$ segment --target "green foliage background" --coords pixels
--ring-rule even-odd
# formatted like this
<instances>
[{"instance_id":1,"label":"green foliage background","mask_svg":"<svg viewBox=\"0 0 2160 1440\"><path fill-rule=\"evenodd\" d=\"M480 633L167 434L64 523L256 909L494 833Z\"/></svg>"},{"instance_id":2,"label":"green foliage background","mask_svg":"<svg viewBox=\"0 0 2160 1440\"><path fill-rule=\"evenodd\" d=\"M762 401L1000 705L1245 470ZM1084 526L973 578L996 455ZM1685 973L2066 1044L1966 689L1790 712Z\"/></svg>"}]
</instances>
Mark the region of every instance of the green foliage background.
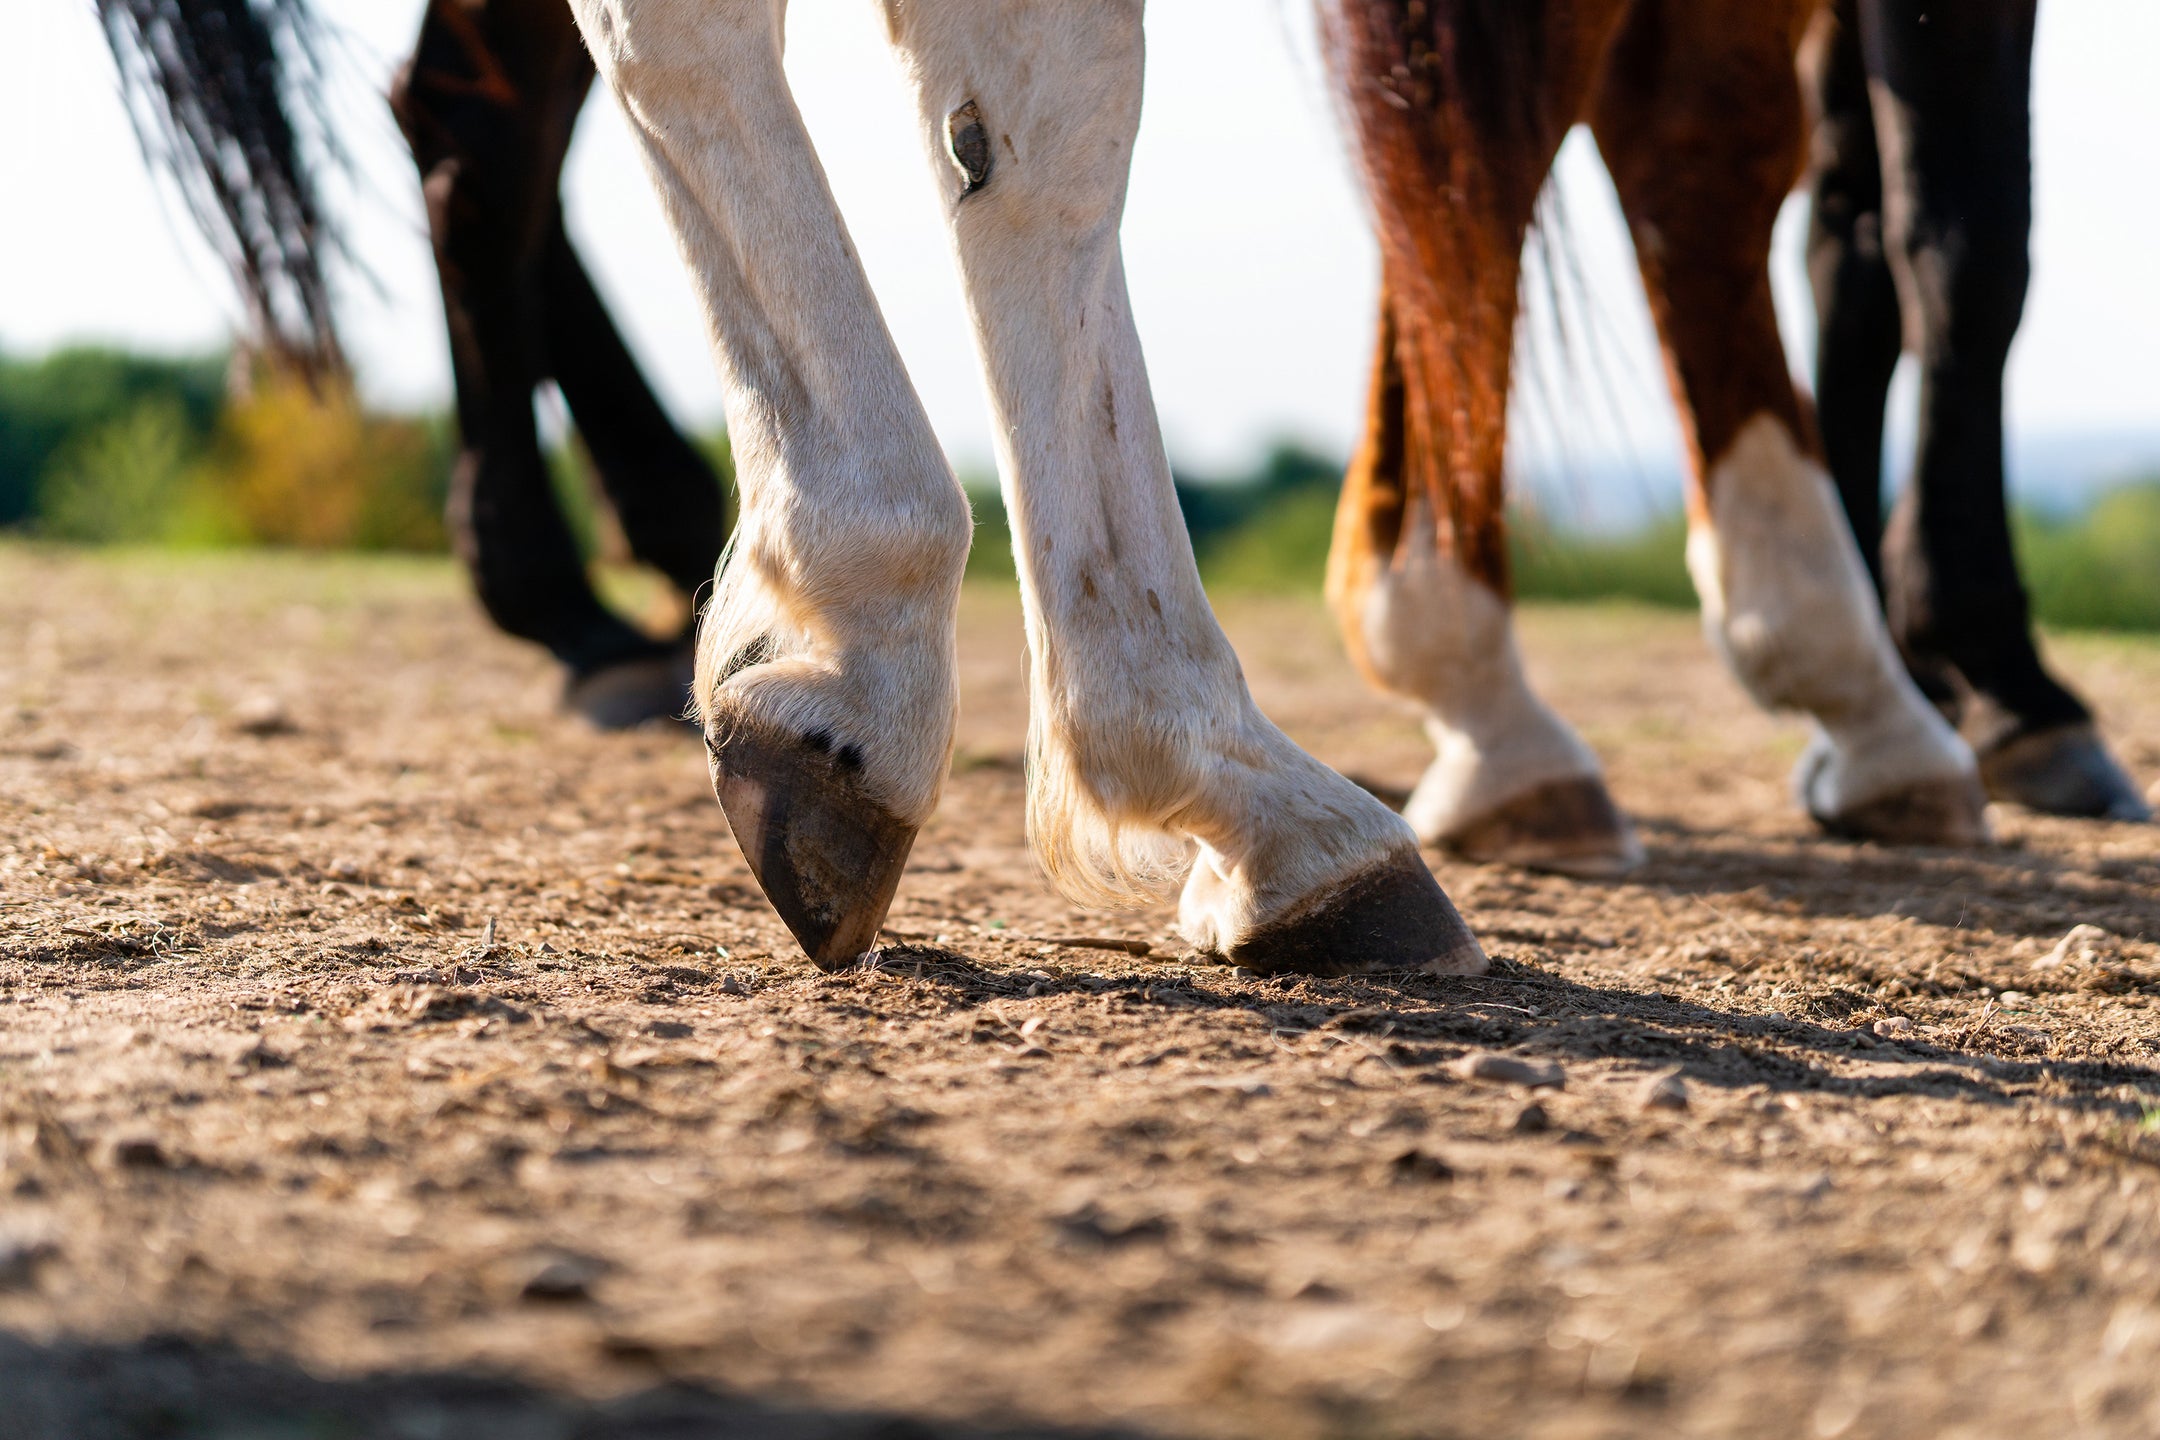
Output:
<instances>
[{"instance_id":1,"label":"green foliage background","mask_svg":"<svg viewBox=\"0 0 2160 1440\"><path fill-rule=\"evenodd\" d=\"M274 544L343 549L441 550L447 545L441 515L456 447L447 414L414 417L371 413L350 396L319 396L260 378L242 400L229 397L226 356L157 357L86 346L27 360L0 356L0 525L57 540L93 544ZM1221 477L1178 476L1178 498L1206 581L1217 589L1318 593L1324 572L1341 465L1298 445L1277 445L1249 474ZM2063 628L2160 631L2160 476L2113 488L2077 517L2019 514L2016 537L2035 612L2044 623ZM1582 536L1529 514L1510 524L1517 593L1524 598L1576 601L1620 600L1691 609L1696 601L1683 564L1685 522L1675 514L1623 536ZM624 546L574 439L550 455L556 491L587 554L603 566L624 567ZM969 575L1008 582L1014 572L1005 515L992 476L966 477L978 524ZM723 484L733 479L724 435L703 442Z\"/></svg>"}]
</instances>

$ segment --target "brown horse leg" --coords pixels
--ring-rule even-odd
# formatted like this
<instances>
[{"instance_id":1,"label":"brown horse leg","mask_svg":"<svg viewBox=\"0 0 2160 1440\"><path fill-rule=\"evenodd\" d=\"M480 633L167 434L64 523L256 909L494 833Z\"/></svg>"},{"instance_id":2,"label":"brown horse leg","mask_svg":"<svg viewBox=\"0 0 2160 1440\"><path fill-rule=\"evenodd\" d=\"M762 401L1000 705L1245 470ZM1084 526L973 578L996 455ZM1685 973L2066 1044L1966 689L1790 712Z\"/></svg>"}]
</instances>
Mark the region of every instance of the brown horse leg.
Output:
<instances>
[{"instance_id":1,"label":"brown horse leg","mask_svg":"<svg viewBox=\"0 0 2160 1440\"><path fill-rule=\"evenodd\" d=\"M1789 376L1772 305L1767 260L1775 214L1799 171L1804 121L1793 56L1811 0L1774 0L1739 8L1714 0L1645 0L1614 44L1591 119L1629 221L1692 452L1689 558L1713 644L1760 704L1811 714L1819 732L1797 778L1803 804L1829 830L1877 839L1964 844L1985 838L1984 804L1970 752L1914 687L1890 642L1865 570Z\"/></svg>"},{"instance_id":2,"label":"brown horse leg","mask_svg":"<svg viewBox=\"0 0 2160 1440\"><path fill-rule=\"evenodd\" d=\"M1965 732L1980 754L1981 774L1993 796L2054 813L2145 819L2149 810L2097 736L2087 707L2048 671L2037 649L2014 554L2003 488L2003 373L2027 289L2031 200L2030 74L2035 0L1972 0L1949 8L1906 0L1867 0L1863 7L1867 71L1877 83L1874 122L1886 138L1882 182L1889 194L1886 250L1921 367L1921 424L1914 476L1893 517L1885 548L1886 593L1892 631L1916 669L1944 673L1954 684Z\"/></svg>"},{"instance_id":3,"label":"brown horse leg","mask_svg":"<svg viewBox=\"0 0 2160 1440\"><path fill-rule=\"evenodd\" d=\"M1530 690L1514 643L1502 515L1505 424L1520 255L1538 189L1581 92L1618 6L1580 3L1549 25L1542 13L1488 32L1453 24L1451 6L1395 8L1356 0L1331 6L1329 19L1357 122L1385 260L1378 343L1365 434L1347 475L1330 554L1329 595L1351 655L1374 685L1420 703L1437 753L1405 811L1421 838L1469 857L1582 874L1614 874L1638 862L1641 850L1586 745ZM1434 76L1452 54L1458 71L1401 95L1386 76Z\"/></svg>"}]
</instances>

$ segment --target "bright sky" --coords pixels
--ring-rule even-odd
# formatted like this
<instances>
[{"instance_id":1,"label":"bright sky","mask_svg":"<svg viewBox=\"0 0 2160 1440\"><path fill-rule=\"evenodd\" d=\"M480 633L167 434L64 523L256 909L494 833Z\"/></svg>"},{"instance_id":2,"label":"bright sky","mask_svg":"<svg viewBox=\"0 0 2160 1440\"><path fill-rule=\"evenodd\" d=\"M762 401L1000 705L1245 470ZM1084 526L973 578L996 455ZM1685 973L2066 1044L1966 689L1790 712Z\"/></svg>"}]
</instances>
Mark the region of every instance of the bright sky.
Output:
<instances>
[{"instance_id":1,"label":"bright sky","mask_svg":"<svg viewBox=\"0 0 2160 1440\"><path fill-rule=\"evenodd\" d=\"M1359 415L1375 279L1373 248L1321 85L1303 0L1153 0L1146 104L1124 234L1130 282L1170 446L1179 462L1203 469L1233 467L1285 434L1345 451ZM2025 436L2160 430L2160 190L2152 169L2160 106L2149 63L2160 50L2160 5L2118 0L2045 0L2036 81L2038 204L2036 281L2012 372L2012 427ZM219 345L234 313L215 264L144 174L88 0L33 0L0 62L0 203L0 345L18 354L85 337L169 350ZM903 91L870 0L793 0L787 67L868 270L938 431L959 463L979 466L989 451L987 415L942 231ZM340 207L379 288L348 276L342 311L368 393L394 406L439 405L448 394L446 348L413 175L378 95L416 31L421 0L318 0L352 39L352 80L338 97L363 181ZM588 107L568 174L571 227L642 359L677 413L698 424L718 419L717 387L685 279L619 115L604 97ZM1610 188L1579 136L1562 165L1614 402L1566 408L1587 418L1563 442L1574 457L1629 451L1657 469L1675 441ZM1778 273L1797 365L1806 342L1795 205L1781 233Z\"/></svg>"}]
</instances>

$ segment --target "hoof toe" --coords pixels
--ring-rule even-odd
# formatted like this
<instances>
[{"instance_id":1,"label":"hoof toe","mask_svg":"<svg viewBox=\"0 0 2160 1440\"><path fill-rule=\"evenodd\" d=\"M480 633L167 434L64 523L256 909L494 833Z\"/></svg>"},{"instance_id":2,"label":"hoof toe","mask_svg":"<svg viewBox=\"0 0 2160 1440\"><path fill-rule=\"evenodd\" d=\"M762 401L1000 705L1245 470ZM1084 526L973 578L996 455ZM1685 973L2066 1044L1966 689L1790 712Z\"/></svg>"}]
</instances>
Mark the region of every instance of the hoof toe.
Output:
<instances>
[{"instance_id":1,"label":"hoof toe","mask_svg":"<svg viewBox=\"0 0 2160 1440\"><path fill-rule=\"evenodd\" d=\"M1955 776L1922 781L1869 799L1834 813L1813 812L1814 821L1827 833L1840 838L1893 844L1967 847L1988 844L1991 837L1985 813L1986 798L1975 778Z\"/></svg>"},{"instance_id":2,"label":"hoof toe","mask_svg":"<svg viewBox=\"0 0 2160 1440\"><path fill-rule=\"evenodd\" d=\"M2090 724L2075 724L2017 737L1979 756L1981 778L1989 797L2052 815L2142 822L2152 820L2152 811Z\"/></svg>"},{"instance_id":3,"label":"hoof toe","mask_svg":"<svg viewBox=\"0 0 2160 1440\"><path fill-rule=\"evenodd\" d=\"M860 762L851 751L735 722L721 740L708 739L714 789L742 851L763 891L813 963L827 971L845 967L872 950L904 868L917 828L894 817L863 792L856 774Z\"/></svg>"},{"instance_id":4,"label":"hoof toe","mask_svg":"<svg viewBox=\"0 0 2160 1440\"><path fill-rule=\"evenodd\" d=\"M1231 949L1225 960L1263 974L1291 971L1326 976L1413 969L1448 975L1477 975L1488 969L1487 956L1416 851L1406 847L1297 909L1262 926Z\"/></svg>"},{"instance_id":5,"label":"hoof toe","mask_svg":"<svg viewBox=\"0 0 2160 1440\"><path fill-rule=\"evenodd\" d=\"M610 731L631 729L655 721L685 722L690 708L693 662L688 647L624 660L571 676L565 684L562 705L598 729Z\"/></svg>"},{"instance_id":6,"label":"hoof toe","mask_svg":"<svg viewBox=\"0 0 2160 1440\"><path fill-rule=\"evenodd\" d=\"M1644 857L1632 826L1598 778L1582 776L1540 784L1438 837L1437 845L1463 858L1482 863L1502 863L1583 878L1611 878L1636 868Z\"/></svg>"}]
</instances>

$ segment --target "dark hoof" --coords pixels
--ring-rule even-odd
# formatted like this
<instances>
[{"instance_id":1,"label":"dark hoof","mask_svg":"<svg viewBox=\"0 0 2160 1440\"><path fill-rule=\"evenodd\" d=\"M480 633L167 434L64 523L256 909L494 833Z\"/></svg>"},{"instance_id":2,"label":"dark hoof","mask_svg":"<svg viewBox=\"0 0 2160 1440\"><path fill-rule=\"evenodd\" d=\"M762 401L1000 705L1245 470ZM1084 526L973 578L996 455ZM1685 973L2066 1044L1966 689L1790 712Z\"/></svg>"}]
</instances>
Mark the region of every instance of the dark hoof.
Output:
<instances>
[{"instance_id":1,"label":"dark hoof","mask_svg":"<svg viewBox=\"0 0 2160 1440\"><path fill-rule=\"evenodd\" d=\"M694 657L688 647L625 660L568 677L563 694L563 706L601 730L627 730L655 721L688 722Z\"/></svg>"},{"instance_id":2,"label":"dark hoof","mask_svg":"<svg viewBox=\"0 0 2160 1440\"><path fill-rule=\"evenodd\" d=\"M1979 757L1981 779L1990 798L2051 815L2144 822L2152 819L2152 812L2126 773L2111 756L2092 725L2080 723L2016 737Z\"/></svg>"},{"instance_id":3,"label":"dark hoof","mask_svg":"<svg viewBox=\"0 0 2160 1440\"><path fill-rule=\"evenodd\" d=\"M1601 780L1594 777L1575 777L1538 785L1440 838L1437 845L1467 860L1484 863L1501 863L1584 878L1610 878L1627 872L1641 864L1644 854L1631 824L1614 803Z\"/></svg>"},{"instance_id":4,"label":"dark hoof","mask_svg":"<svg viewBox=\"0 0 2160 1440\"><path fill-rule=\"evenodd\" d=\"M1293 971L1325 977L1395 970L1419 970L1448 975L1477 975L1489 968L1486 955L1415 849L1405 848L1296 910L1265 925L1231 949L1225 960L1263 974Z\"/></svg>"},{"instance_id":5,"label":"dark hoof","mask_svg":"<svg viewBox=\"0 0 2160 1440\"><path fill-rule=\"evenodd\" d=\"M823 970L842 969L872 950L898 884L916 832L867 796L857 781L860 757L820 736L804 739L737 724L720 740L707 739L714 789L742 851L765 894L813 963Z\"/></svg>"},{"instance_id":6,"label":"dark hoof","mask_svg":"<svg viewBox=\"0 0 2160 1440\"><path fill-rule=\"evenodd\" d=\"M1923 781L1869 800L1833 815L1815 812L1812 817L1825 832L1839 838L1892 844L1967 847L1989 844L1991 837L1985 814L1986 798L1976 779L1964 776Z\"/></svg>"}]
</instances>

